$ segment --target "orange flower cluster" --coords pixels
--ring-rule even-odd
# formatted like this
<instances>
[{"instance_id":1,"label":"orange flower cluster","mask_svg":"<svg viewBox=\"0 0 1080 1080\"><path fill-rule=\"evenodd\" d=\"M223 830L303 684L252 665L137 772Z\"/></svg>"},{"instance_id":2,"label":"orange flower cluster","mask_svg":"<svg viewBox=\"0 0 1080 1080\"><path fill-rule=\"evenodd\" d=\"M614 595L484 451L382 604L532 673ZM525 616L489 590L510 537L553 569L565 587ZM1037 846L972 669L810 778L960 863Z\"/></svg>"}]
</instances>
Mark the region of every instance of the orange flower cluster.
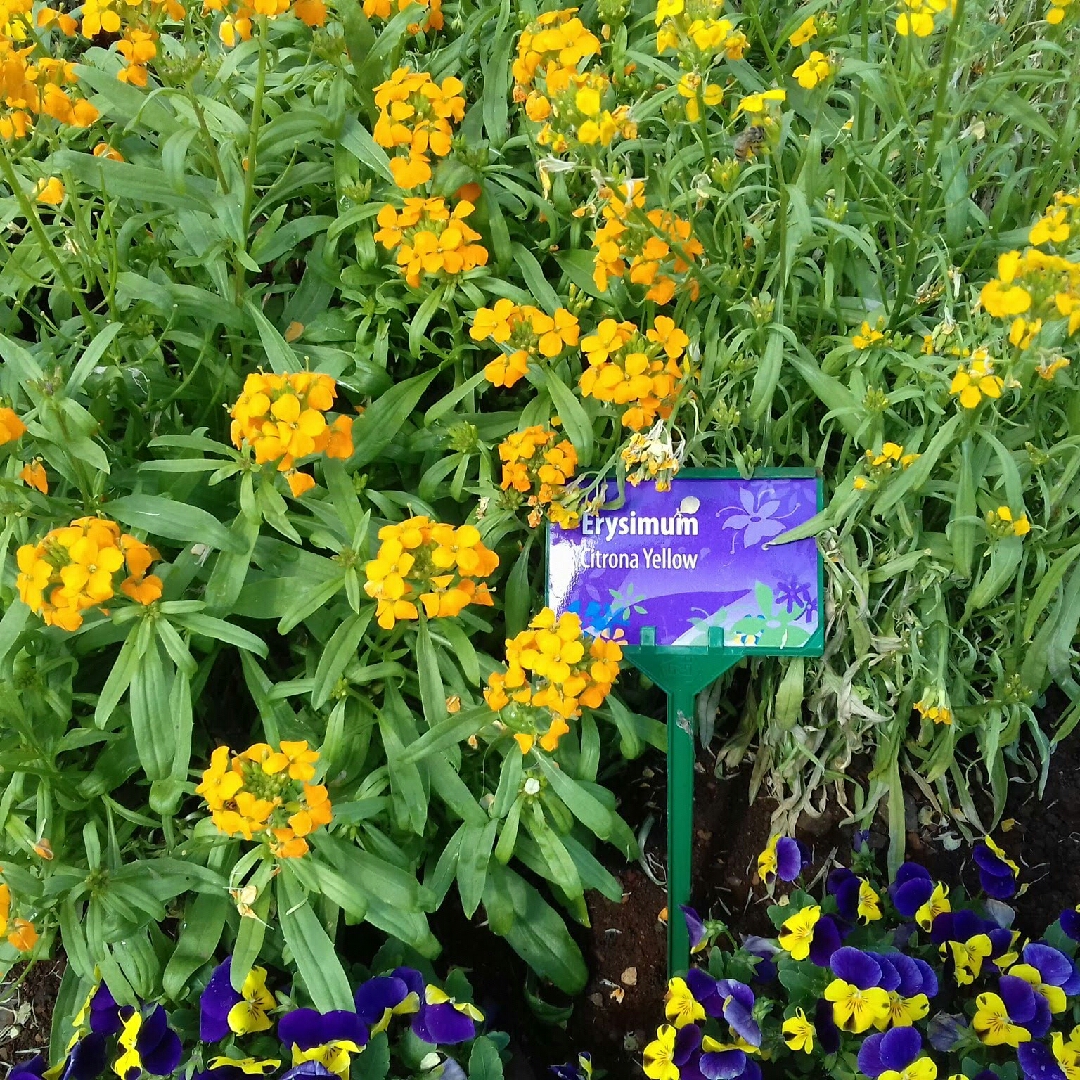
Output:
<instances>
[{"instance_id":1,"label":"orange flower cluster","mask_svg":"<svg viewBox=\"0 0 1080 1080\"><path fill-rule=\"evenodd\" d=\"M451 150L452 121L460 122L464 118L465 102L462 81L448 76L439 86L427 72L413 72L404 66L394 71L390 79L375 88L375 101L381 113L372 133L375 141L384 148L405 151L390 158L390 169L399 188L410 189L428 183L432 176L429 154L444 158Z\"/></svg>"},{"instance_id":2,"label":"orange flower cluster","mask_svg":"<svg viewBox=\"0 0 1080 1080\"><path fill-rule=\"evenodd\" d=\"M576 16L578 8L569 8L544 13L527 26L519 39L517 57L511 66L515 84L515 100L524 100L524 96L518 95L517 88L529 88L538 74L544 78L553 68L576 69L581 60L600 53L601 47L598 38L588 30Z\"/></svg>"},{"instance_id":3,"label":"orange flower cluster","mask_svg":"<svg viewBox=\"0 0 1080 1080\"><path fill-rule=\"evenodd\" d=\"M0 881L0 938L6 937L7 942L21 952L28 952L32 950L38 939L38 934L32 922L23 918L10 919L12 900L10 887L4 882Z\"/></svg>"},{"instance_id":4,"label":"orange flower cluster","mask_svg":"<svg viewBox=\"0 0 1080 1080\"><path fill-rule=\"evenodd\" d=\"M689 337L668 317L658 316L654 321L654 326L643 335L634 323L604 319L594 333L582 341L581 347L590 365L583 373L579 385L583 395L621 406L629 406L622 414L621 423L635 432L653 426L657 416L666 420L671 414L680 382L690 374L689 363L680 361L689 343Z\"/></svg>"},{"instance_id":5,"label":"orange flower cluster","mask_svg":"<svg viewBox=\"0 0 1080 1080\"><path fill-rule=\"evenodd\" d=\"M441 0L396 0L396 5L394 0L364 0L363 9L366 18L390 19L393 13L403 11L413 2L428 10L428 15L423 23L408 25L408 31L412 35L424 30L440 30L444 28Z\"/></svg>"},{"instance_id":6,"label":"orange flower cluster","mask_svg":"<svg viewBox=\"0 0 1080 1080\"><path fill-rule=\"evenodd\" d=\"M414 288L419 288L421 275L452 277L488 264L488 252L479 242L481 235L467 225L464 219L472 214L475 205L465 200L459 202L451 212L442 198L406 198L402 210L386 204L380 211L377 220L380 227L373 237L389 251L397 249L396 261L407 283Z\"/></svg>"},{"instance_id":7,"label":"orange flower cluster","mask_svg":"<svg viewBox=\"0 0 1080 1080\"><path fill-rule=\"evenodd\" d=\"M559 437L557 419L553 419L550 426L534 426L510 435L499 447L499 456L503 463L501 489L505 491L512 489L522 495L528 495L528 505L532 507L528 523L533 527L539 526L545 506L550 520L567 528L575 528L580 515L557 502L563 490L576 471L578 463L576 451L569 439Z\"/></svg>"},{"instance_id":8,"label":"orange flower cluster","mask_svg":"<svg viewBox=\"0 0 1080 1080\"><path fill-rule=\"evenodd\" d=\"M552 753L561 737L569 731L567 720L579 714L582 707L598 708L607 696L618 673L623 650L616 642L600 638L587 639L583 636L580 618L570 611L557 618L551 608L544 608L530 623L529 628L506 642L507 672L489 675L485 699L492 711L508 710L502 719L527 730L515 731L514 736L523 754L531 750L538 737L535 727L535 714L514 706L548 711L551 715L550 725L539 737L540 747Z\"/></svg>"},{"instance_id":9,"label":"orange flower cluster","mask_svg":"<svg viewBox=\"0 0 1080 1080\"><path fill-rule=\"evenodd\" d=\"M297 0L290 4L290 0L254 0L250 5L242 0L234 5L231 0L203 0L202 14L206 16L214 12L226 12L218 30L220 40L228 47L234 47L238 41L247 41L252 37L253 21L259 15L272 20L290 12L311 28L326 25L327 11L324 0Z\"/></svg>"},{"instance_id":10,"label":"orange flower cluster","mask_svg":"<svg viewBox=\"0 0 1080 1080\"><path fill-rule=\"evenodd\" d=\"M282 741L276 750L268 744L258 742L239 754L232 754L228 746L217 747L196 791L206 802L217 830L228 836L242 836L245 840L261 839L268 843L272 854L279 858L298 858L310 850L306 837L332 820L332 808L325 785L308 783L314 778L319 752L309 749L306 741Z\"/></svg>"},{"instance_id":11,"label":"orange flower cluster","mask_svg":"<svg viewBox=\"0 0 1080 1080\"><path fill-rule=\"evenodd\" d=\"M46 624L58 626L67 631L76 631L83 623L83 611L104 604L117 594L116 577L126 569L127 573L119 585L119 591L137 603L147 605L160 598L163 586L160 578L147 572L152 562L161 558L156 550L133 536L122 533L117 523L102 518L85 517L48 533L39 543L20 546L16 555L19 572L16 583L22 602L42 616Z\"/></svg>"},{"instance_id":12,"label":"orange flower cluster","mask_svg":"<svg viewBox=\"0 0 1080 1080\"><path fill-rule=\"evenodd\" d=\"M581 73L570 67L551 67L538 85L523 96L525 111L529 119L542 125L537 135L537 143L557 154L566 153L573 144L586 147L597 145L609 146L617 136L630 139L636 138L637 126L630 118L628 105L619 105L612 109L605 106L612 93L612 82L606 74L595 71ZM521 98L523 92L516 91L516 97Z\"/></svg>"},{"instance_id":13,"label":"orange flower cluster","mask_svg":"<svg viewBox=\"0 0 1080 1080\"><path fill-rule=\"evenodd\" d=\"M648 287L644 298L658 304L668 304L674 298L677 285L675 275L685 275L694 259L702 255L704 250L700 242L692 236L690 223L667 210L657 209L644 212L645 196L644 183L630 180L616 190L606 189L602 212L605 222L596 232L593 243L596 250L593 279L598 289L606 292L610 278L629 276L630 282ZM691 298L696 300L699 293L698 281L691 277L685 283Z\"/></svg>"},{"instance_id":14,"label":"orange flower cluster","mask_svg":"<svg viewBox=\"0 0 1080 1080\"><path fill-rule=\"evenodd\" d=\"M0 445L17 440L28 430L18 415L9 407L0 407Z\"/></svg>"},{"instance_id":15,"label":"orange flower cluster","mask_svg":"<svg viewBox=\"0 0 1080 1080\"><path fill-rule=\"evenodd\" d=\"M374 560L367 562L365 592L377 600L377 621L382 628L390 630L400 620L419 619L418 600L429 618L457 616L468 604L492 606L493 600L486 583L477 580L488 577L499 565L499 557L482 543L479 531L472 525L455 526L430 521L426 516L417 516L397 524L389 524L379 529L378 538L382 542Z\"/></svg>"},{"instance_id":16,"label":"orange flower cluster","mask_svg":"<svg viewBox=\"0 0 1080 1080\"><path fill-rule=\"evenodd\" d=\"M505 298L500 298L493 308L479 308L476 313L470 335L474 341L492 340L508 350L484 367L484 375L494 386L511 387L526 374L530 360L539 357L550 359L557 357L567 346L577 346L580 330L577 318L566 308L558 308L552 317L534 306L516 304Z\"/></svg>"},{"instance_id":17,"label":"orange flower cluster","mask_svg":"<svg viewBox=\"0 0 1080 1080\"><path fill-rule=\"evenodd\" d=\"M280 375L260 373L248 374L241 394L230 412L232 441L239 449L246 443L253 447L257 464L277 462L277 470L285 474L293 495L297 498L315 485L314 477L294 469L296 460L312 454L325 453L328 458L346 459L353 453L352 417L341 415L330 425L324 415L333 405L336 394L336 381L328 375L304 372Z\"/></svg>"},{"instance_id":18,"label":"orange flower cluster","mask_svg":"<svg viewBox=\"0 0 1080 1080\"><path fill-rule=\"evenodd\" d=\"M85 99L72 97L69 89L78 81L74 64L50 57L33 58L36 45L18 48L8 35L18 24L10 21L20 15L28 17L30 5L19 0L15 3L0 3L0 17L6 12L5 30L0 32L0 98L3 110L0 114L0 137L9 142L17 138L24 138L33 125L35 116L48 116L69 127L87 128L99 118L99 111Z\"/></svg>"}]
</instances>

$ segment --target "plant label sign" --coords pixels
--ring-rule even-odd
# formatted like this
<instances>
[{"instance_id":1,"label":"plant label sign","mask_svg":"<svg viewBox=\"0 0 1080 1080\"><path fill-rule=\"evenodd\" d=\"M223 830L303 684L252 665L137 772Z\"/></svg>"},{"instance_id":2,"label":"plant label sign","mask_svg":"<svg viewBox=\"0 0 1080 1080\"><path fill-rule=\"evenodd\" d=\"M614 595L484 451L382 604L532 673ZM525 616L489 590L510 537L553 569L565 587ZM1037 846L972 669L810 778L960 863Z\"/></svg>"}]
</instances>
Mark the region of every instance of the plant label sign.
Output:
<instances>
[{"instance_id":1,"label":"plant label sign","mask_svg":"<svg viewBox=\"0 0 1080 1080\"><path fill-rule=\"evenodd\" d=\"M643 645L641 629L653 627L652 645L659 647L707 646L710 627L722 628L724 646L750 652L779 653L811 651L821 635L821 566L816 542L812 537L774 546L769 543L819 512L820 482L813 473L774 473L749 479L688 469L675 478L669 491L661 493L651 484L625 488L625 501L618 508L583 514L578 529L550 528L548 548L548 602L558 615L567 610L579 614L586 634L611 638L631 646ZM616 484L608 484L607 501L615 501Z\"/></svg>"}]
</instances>

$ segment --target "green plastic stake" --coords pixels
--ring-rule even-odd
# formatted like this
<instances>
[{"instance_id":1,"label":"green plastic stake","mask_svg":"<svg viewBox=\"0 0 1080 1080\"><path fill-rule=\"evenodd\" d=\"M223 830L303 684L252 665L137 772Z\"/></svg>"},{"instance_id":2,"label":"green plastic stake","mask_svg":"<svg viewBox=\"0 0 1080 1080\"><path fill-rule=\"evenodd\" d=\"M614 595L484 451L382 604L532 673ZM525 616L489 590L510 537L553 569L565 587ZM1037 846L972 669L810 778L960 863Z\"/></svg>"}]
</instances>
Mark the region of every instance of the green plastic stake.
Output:
<instances>
[{"instance_id":1,"label":"green plastic stake","mask_svg":"<svg viewBox=\"0 0 1080 1080\"><path fill-rule=\"evenodd\" d=\"M655 646L655 628L642 627L639 646L624 646L623 655L667 694L667 911L668 978L689 966L690 953L688 933L680 907L689 903L691 887L693 818L695 707L697 695L733 666L746 653L725 648L722 627L710 626L708 646Z\"/></svg>"}]
</instances>

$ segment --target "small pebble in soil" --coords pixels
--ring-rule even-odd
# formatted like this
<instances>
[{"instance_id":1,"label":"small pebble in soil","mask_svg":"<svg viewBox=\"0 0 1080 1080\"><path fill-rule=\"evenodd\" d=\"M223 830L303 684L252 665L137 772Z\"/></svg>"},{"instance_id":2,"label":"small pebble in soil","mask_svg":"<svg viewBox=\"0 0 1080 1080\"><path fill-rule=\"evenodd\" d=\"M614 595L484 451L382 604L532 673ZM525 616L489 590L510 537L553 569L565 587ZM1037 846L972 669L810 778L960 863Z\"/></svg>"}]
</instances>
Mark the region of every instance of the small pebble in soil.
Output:
<instances>
[{"instance_id":1,"label":"small pebble in soil","mask_svg":"<svg viewBox=\"0 0 1080 1080\"><path fill-rule=\"evenodd\" d=\"M632 966L625 969L622 973L620 979L625 986L632 987L636 986L637 982L637 968Z\"/></svg>"}]
</instances>

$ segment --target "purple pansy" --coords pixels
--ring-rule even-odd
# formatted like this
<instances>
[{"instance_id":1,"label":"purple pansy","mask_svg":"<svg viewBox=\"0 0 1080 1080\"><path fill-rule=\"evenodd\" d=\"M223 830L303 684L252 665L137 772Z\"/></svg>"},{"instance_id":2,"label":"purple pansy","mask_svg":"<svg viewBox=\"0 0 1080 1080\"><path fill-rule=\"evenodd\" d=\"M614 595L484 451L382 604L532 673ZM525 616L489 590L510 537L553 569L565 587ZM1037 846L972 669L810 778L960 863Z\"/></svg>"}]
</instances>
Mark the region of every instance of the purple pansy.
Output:
<instances>
[{"instance_id":1,"label":"purple pansy","mask_svg":"<svg viewBox=\"0 0 1080 1080\"><path fill-rule=\"evenodd\" d=\"M906 862L900 866L889 892L894 905L899 913L906 918L913 918L918 909L929 900L934 890L934 882L928 871L918 863Z\"/></svg>"},{"instance_id":2,"label":"purple pansy","mask_svg":"<svg viewBox=\"0 0 1080 1080\"><path fill-rule=\"evenodd\" d=\"M1017 1058L1027 1080L1066 1080L1066 1074L1050 1049L1040 1042L1021 1043L1017 1050Z\"/></svg>"},{"instance_id":3,"label":"purple pansy","mask_svg":"<svg viewBox=\"0 0 1080 1080\"><path fill-rule=\"evenodd\" d=\"M106 985L102 983L96 989L90 1001L89 1018L91 1031L106 1036L117 1034L123 1025L120 1016L120 1008Z\"/></svg>"},{"instance_id":4,"label":"purple pansy","mask_svg":"<svg viewBox=\"0 0 1080 1080\"><path fill-rule=\"evenodd\" d=\"M591 1055L583 1052L578 1054L576 1062L550 1067L550 1072L560 1080L588 1080L592 1076Z\"/></svg>"},{"instance_id":5,"label":"purple pansy","mask_svg":"<svg viewBox=\"0 0 1080 1080\"><path fill-rule=\"evenodd\" d=\"M858 1053L858 1070L874 1080L884 1072L902 1073L919 1055L922 1049L922 1038L914 1027L907 1026L894 1028L886 1032L868 1036L864 1041Z\"/></svg>"},{"instance_id":6,"label":"purple pansy","mask_svg":"<svg viewBox=\"0 0 1080 1080\"><path fill-rule=\"evenodd\" d=\"M752 956L759 958L759 962L755 965L753 981L760 983L768 983L777 978L777 966L772 958L782 951L773 941L754 935L750 935L743 938L742 947L745 952Z\"/></svg>"},{"instance_id":7,"label":"purple pansy","mask_svg":"<svg viewBox=\"0 0 1080 1080\"><path fill-rule=\"evenodd\" d=\"M861 882L859 877L846 867L838 867L829 874L827 881L827 890L836 900L838 913L846 922L853 923L858 919L859 890Z\"/></svg>"},{"instance_id":8,"label":"purple pansy","mask_svg":"<svg viewBox=\"0 0 1080 1080\"><path fill-rule=\"evenodd\" d=\"M38 1054L29 1060L12 1067L7 1075L9 1080L43 1080L48 1064L42 1055Z\"/></svg>"},{"instance_id":9,"label":"purple pansy","mask_svg":"<svg viewBox=\"0 0 1080 1080\"><path fill-rule=\"evenodd\" d=\"M1022 953L1023 962L1037 969L1044 984L1059 987L1068 996L1073 996L1080 992L1080 975L1074 962L1062 952L1043 943L1035 942L1025 946Z\"/></svg>"},{"instance_id":10,"label":"purple pansy","mask_svg":"<svg viewBox=\"0 0 1080 1080\"><path fill-rule=\"evenodd\" d=\"M1015 976L1003 975L999 981L999 994L1012 1022L1027 1029L1033 1038L1042 1038L1050 1028L1052 1020L1048 1001L1041 994L1037 993L1029 983Z\"/></svg>"},{"instance_id":11,"label":"purple pansy","mask_svg":"<svg viewBox=\"0 0 1080 1080\"><path fill-rule=\"evenodd\" d=\"M739 981L727 979L716 980L700 968L691 968L686 975L686 984L692 995L710 1017L725 1020L736 1034L752 1046L761 1046L761 1030L751 1014L755 1003L755 995L749 986Z\"/></svg>"},{"instance_id":12,"label":"purple pansy","mask_svg":"<svg viewBox=\"0 0 1080 1080\"><path fill-rule=\"evenodd\" d=\"M158 1076L168 1076L178 1067L182 1054L182 1045L179 1036L168 1027L168 1020L165 1010L161 1005L157 1005L148 1016L144 1016L136 1036L134 1047L143 1070ZM126 1024L135 1010L125 1006L119 1013ZM138 1069L130 1069L124 1079L129 1080L138 1075Z\"/></svg>"},{"instance_id":13,"label":"purple pansy","mask_svg":"<svg viewBox=\"0 0 1080 1080\"><path fill-rule=\"evenodd\" d=\"M332 1073L321 1063L313 1061L308 1061L295 1066L283 1074L280 1080L324 1080L331 1077L336 1078L336 1074Z\"/></svg>"},{"instance_id":14,"label":"purple pansy","mask_svg":"<svg viewBox=\"0 0 1080 1080\"><path fill-rule=\"evenodd\" d=\"M233 989L231 982L231 955L216 967L200 997L200 1040L205 1043L214 1043L229 1037L231 1030L228 1020L229 1013L234 1006L243 1000L242 995Z\"/></svg>"},{"instance_id":15,"label":"purple pansy","mask_svg":"<svg viewBox=\"0 0 1080 1080\"><path fill-rule=\"evenodd\" d=\"M374 1033L384 1030L394 1013L414 1013L419 1011L423 994L423 978L416 972L421 988L419 992L410 988L410 984L399 974L372 978L361 984L355 992L356 1011L362 1022Z\"/></svg>"},{"instance_id":16,"label":"purple pansy","mask_svg":"<svg viewBox=\"0 0 1080 1080\"><path fill-rule=\"evenodd\" d=\"M801 842L789 837L779 837L776 843L777 876L784 882L793 882L799 877L803 868L811 862L809 849Z\"/></svg>"},{"instance_id":17,"label":"purple pansy","mask_svg":"<svg viewBox=\"0 0 1080 1080\"><path fill-rule=\"evenodd\" d=\"M435 1045L450 1045L471 1040L476 1035L476 1021L480 1014L471 1005L459 1005L433 986L425 986L423 976L415 969L403 967L393 970L392 977L403 981L410 992L416 994L420 1005L412 1021L412 1031L418 1038Z\"/></svg>"},{"instance_id":18,"label":"purple pansy","mask_svg":"<svg viewBox=\"0 0 1080 1080\"><path fill-rule=\"evenodd\" d=\"M939 990L938 980L936 974L927 962L918 958L914 958L898 952L888 954L888 959L899 975L900 982L896 990L901 997L908 998L924 993L929 998L936 996Z\"/></svg>"},{"instance_id":19,"label":"purple pansy","mask_svg":"<svg viewBox=\"0 0 1080 1080\"><path fill-rule=\"evenodd\" d=\"M809 959L816 965L820 967L828 967L832 956L842 946L842 937L839 926L830 915L822 915L813 927L813 935L810 946Z\"/></svg>"},{"instance_id":20,"label":"purple pansy","mask_svg":"<svg viewBox=\"0 0 1080 1080\"><path fill-rule=\"evenodd\" d=\"M360 1047L367 1043L369 1036L367 1027L355 1012L340 1010L323 1013L304 1007L287 1014L280 1019L278 1025L278 1038L287 1047L296 1046L302 1051L336 1042L351 1042Z\"/></svg>"},{"instance_id":21,"label":"purple pansy","mask_svg":"<svg viewBox=\"0 0 1080 1080\"><path fill-rule=\"evenodd\" d=\"M880 986L883 978L882 966L874 956L853 947L844 946L834 952L829 965L836 977L862 990Z\"/></svg>"},{"instance_id":22,"label":"purple pansy","mask_svg":"<svg viewBox=\"0 0 1080 1080\"><path fill-rule=\"evenodd\" d=\"M816 1030L819 1044L826 1055L836 1054L840 1050L841 1040L840 1030L835 1023L833 1003L824 998L820 998L815 1007L814 1025Z\"/></svg>"},{"instance_id":23,"label":"purple pansy","mask_svg":"<svg viewBox=\"0 0 1080 1080\"><path fill-rule=\"evenodd\" d=\"M1060 918L1060 926L1065 935L1074 941L1080 941L1080 908L1071 908L1062 912Z\"/></svg>"},{"instance_id":24,"label":"purple pansy","mask_svg":"<svg viewBox=\"0 0 1080 1080\"><path fill-rule=\"evenodd\" d=\"M703 950L707 944L708 936L704 922L693 908L687 905L680 905L680 909L683 915L689 937L691 954L695 954Z\"/></svg>"},{"instance_id":25,"label":"purple pansy","mask_svg":"<svg viewBox=\"0 0 1080 1080\"><path fill-rule=\"evenodd\" d=\"M986 842L980 841L973 846L973 858L979 870L980 885L987 895L999 900L1007 900L1016 893L1016 876L1014 868L999 849L995 850Z\"/></svg>"},{"instance_id":26,"label":"purple pansy","mask_svg":"<svg viewBox=\"0 0 1080 1080\"><path fill-rule=\"evenodd\" d=\"M104 1072L107 1060L105 1035L92 1032L74 1044L69 1053L57 1080L96 1080ZM39 1054L30 1060L12 1067L8 1074L8 1080L43 1080L48 1066L44 1058Z\"/></svg>"}]
</instances>

